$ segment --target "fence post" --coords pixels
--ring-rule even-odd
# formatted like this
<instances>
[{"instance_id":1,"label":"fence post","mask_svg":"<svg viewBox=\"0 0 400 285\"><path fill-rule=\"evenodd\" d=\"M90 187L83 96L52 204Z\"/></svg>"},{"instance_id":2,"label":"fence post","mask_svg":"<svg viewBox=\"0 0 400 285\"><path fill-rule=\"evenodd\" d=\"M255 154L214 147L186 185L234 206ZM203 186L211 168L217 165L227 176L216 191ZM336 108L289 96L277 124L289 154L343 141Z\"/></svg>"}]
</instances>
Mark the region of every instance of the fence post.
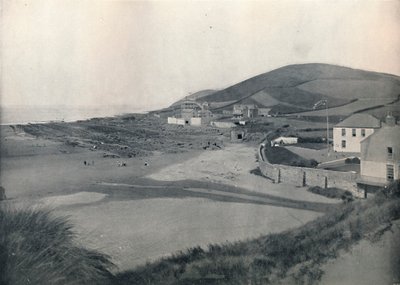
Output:
<instances>
[{"instance_id":1,"label":"fence post","mask_svg":"<svg viewBox=\"0 0 400 285\"><path fill-rule=\"evenodd\" d=\"M282 169L278 168L278 182L276 183L280 183L281 181L281 170Z\"/></svg>"}]
</instances>

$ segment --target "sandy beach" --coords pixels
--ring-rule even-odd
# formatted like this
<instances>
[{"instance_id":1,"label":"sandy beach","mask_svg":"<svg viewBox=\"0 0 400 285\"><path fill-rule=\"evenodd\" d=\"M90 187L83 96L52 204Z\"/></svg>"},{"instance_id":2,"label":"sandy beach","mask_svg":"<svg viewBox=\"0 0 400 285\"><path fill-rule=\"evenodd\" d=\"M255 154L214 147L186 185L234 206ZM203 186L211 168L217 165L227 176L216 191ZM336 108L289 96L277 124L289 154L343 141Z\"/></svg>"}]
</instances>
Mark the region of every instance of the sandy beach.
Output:
<instances>
[{"instance_id":1,"label":"sandy beach","mask_svg":"<svg viewBox=\"0 0 400 285\"><path fill-rule=\"evenodd\" d=\"M279 232L300 226L320 216L331 206L340 201L309 193L306 189L284 184L275 184L251 171L257 168L256 146L247 144L233 144L228 142L219 150L194 150L176 153L165 153L158 151L147 157L123 158L104 157L104 152L81 147L76 147L52 140L35 137L20 131L16 133L11 127L1 126L1 185L6 189L7 203L22 207L28 207L52 209L55 216L67 216L74 226L76 242L88 248L95 249L108 254L116 265L116 271L128 270L143 264L194 246L206 247L213 243L233 242ZM336 280L345 282L352 279L353 271L345 271L342 265L356 262L360 268L375 266L371 271L376 272L377 263L368 262L363 252L367 250L385 264L389 262L383 246L373 247L367 242L363 242L352 251L331 262L323 268L327 272L321 284L331 284ZM389 266L383 266L376 278L381 279ZM364 270L360 280L371 278ZM120 167L121 162L127 163L125 167Z\"/></svg>"},{"instance_id":2,"label":"sandy beach","mask_svg":"<svg viewBox=\"0 0 400 285\"><path fill-rule=\"evenodd\" d=\"M93 151L19 133L2 126L2 162L1 183L5 190L10 203L27 206L52 208L55 215L68 216L75 226L78 242L90 248L97 249L109 254L120 271L192 246L206 246L211 243L231 242L254 237L271 232L277 232L301 225L319 216L323 212L306 210L306 204L315 202L328 205L335 201L309 193L305 188L274 184L261 177L250 173L256 166L255 147L242 144L228 144L222 150L194 151L171 154L156 153L151 156L125 159L104 157L102 151ZM122 160L127 163L125 168L117 166Z\"/></svg>"},{"instance_id":3,"label":"sandy beach","mask_svg":"<svg viewBox=\"0 0 400 285\"><path fill-rule=\"evenodd\" d=\"M298 227L322 215L332 206L341 202L308 192L306 188L283 184L274 184L262 177L251 172L257 168L256 146L249 144L235 144L224 141L224 147L217 150L191 150L184 152L172 153L157 151L145 157L122 158L107 156L100 150L72 146L63 142L33 136L6 126L1 126L1 185L6 189L7 203L20 207L27 207L52 209L55 216L66 216L74 226L77 243L87 248L98 250L109 255L116 266L115 271L124 271L195 246L206 248L209 244L232 242L249 239ZM374 247L368 242L364 241L350 253L345 253L340 258L325 265L322 284L332 284L336 281L347 282L354 276L353 271L344 270L344 264L357 263L358 268L371 267L375 269L358 275L360 280L381 280L391 267L385 266L377 269L377 260L385 265L391 262L384 246ZM376 256L375 262L369 262L364 250ZM391 243L394 235L389 236L382 242ZM300 147L297 151L305 151ZM122 162L127 166L121 167Z\"/></svg>"}]
</instances>

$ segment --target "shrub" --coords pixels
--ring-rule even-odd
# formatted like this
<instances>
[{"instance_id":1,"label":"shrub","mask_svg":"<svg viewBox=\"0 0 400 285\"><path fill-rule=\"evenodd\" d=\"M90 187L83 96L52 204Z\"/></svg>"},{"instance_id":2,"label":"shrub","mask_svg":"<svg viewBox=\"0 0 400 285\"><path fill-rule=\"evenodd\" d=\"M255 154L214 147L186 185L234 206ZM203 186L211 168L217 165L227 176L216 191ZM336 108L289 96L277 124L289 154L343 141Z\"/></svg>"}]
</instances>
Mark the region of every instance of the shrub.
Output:
<instances>
[{"instance_id":1,"label":"shrub","mask_svg":"<svg viewBox=\"0 0 400 285\"><path fill-rule=\"evenodd\" d=\"M113 267L109 257L96 251L81 248L73 243L74 235L71 224L64 218L53 217L49 211L28 209L20 210L0 207L0 284L10 285L18 284L107 284L114 278L109 269Z\"/></svg>"},{"instance_id":2,"label":"shrub","mask_svg":"<svg viewBox=\"0 0 400 285\"><path fill-rule=\"evenodd\" d=\"M352 158L346 158L345 161L346 164L360 164L360 159L358 157L354 157Z\"/></svg>"},{"instance_id":3,"label":"shrub","mask_svg":"<svg viewBox=\"0 0 400 285\"><path fill-rule=\"evenodd\" d=\"M343 201L348 202L353 200L354 199L352 194L350 191L344 190L338 188L332 187L324 189L324 188L318 186L308 187L307 191L330 198L342 199Z\"/></svg>"}]
</instances>

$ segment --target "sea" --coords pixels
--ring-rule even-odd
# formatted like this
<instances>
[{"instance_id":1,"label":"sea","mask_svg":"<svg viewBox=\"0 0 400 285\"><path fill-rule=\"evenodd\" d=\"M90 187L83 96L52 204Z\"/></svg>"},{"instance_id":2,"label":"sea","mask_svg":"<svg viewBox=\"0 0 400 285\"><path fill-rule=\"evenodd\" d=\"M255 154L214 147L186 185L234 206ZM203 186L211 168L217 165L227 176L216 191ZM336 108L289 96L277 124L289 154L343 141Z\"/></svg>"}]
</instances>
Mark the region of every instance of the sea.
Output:
<instances>
[{"instance_id":1,"label":"sea","mask_svg":"<svg viewBox=\"0 0 400 285\"><path fill-rule=\"evenodd\" d=\"M140 108L133 106L103 106L89 107L57 106L0 106L0 124L4 125L38 123L55 122L55 121L62 122L70 122L98 117L111 117L119 115L134 113L144 113L148 112L144 108Z\"/></svg>"}]
</instances>

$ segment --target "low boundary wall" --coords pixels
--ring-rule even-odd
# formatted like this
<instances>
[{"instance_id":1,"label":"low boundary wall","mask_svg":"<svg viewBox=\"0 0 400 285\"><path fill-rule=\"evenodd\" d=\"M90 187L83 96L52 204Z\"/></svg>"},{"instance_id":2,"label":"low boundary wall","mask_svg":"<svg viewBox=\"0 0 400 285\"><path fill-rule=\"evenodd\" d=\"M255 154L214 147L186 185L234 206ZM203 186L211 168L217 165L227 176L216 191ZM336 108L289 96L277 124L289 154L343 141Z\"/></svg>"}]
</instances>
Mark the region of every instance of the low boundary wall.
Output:
<instances>
[{"instance_id":1,"label":"low boundary wall","mask_svg":"<svg viewBox=\"0 0 400 285\"><path fill-rule=\"evenodd\" d=\"M323 188L334 187L340 188L352 192L353 196L361 198L364 197L364 190L358 188L356 181L358 174L351 172L342 172L322 169L299 167L275 164L270 164L264 156L264 151L265 144L261 144L258 151L259 161L259 169L264 176L272 180L273 183L286 183L300 187L311 186L318 186Z\"/></svg>"}]
</instances>

